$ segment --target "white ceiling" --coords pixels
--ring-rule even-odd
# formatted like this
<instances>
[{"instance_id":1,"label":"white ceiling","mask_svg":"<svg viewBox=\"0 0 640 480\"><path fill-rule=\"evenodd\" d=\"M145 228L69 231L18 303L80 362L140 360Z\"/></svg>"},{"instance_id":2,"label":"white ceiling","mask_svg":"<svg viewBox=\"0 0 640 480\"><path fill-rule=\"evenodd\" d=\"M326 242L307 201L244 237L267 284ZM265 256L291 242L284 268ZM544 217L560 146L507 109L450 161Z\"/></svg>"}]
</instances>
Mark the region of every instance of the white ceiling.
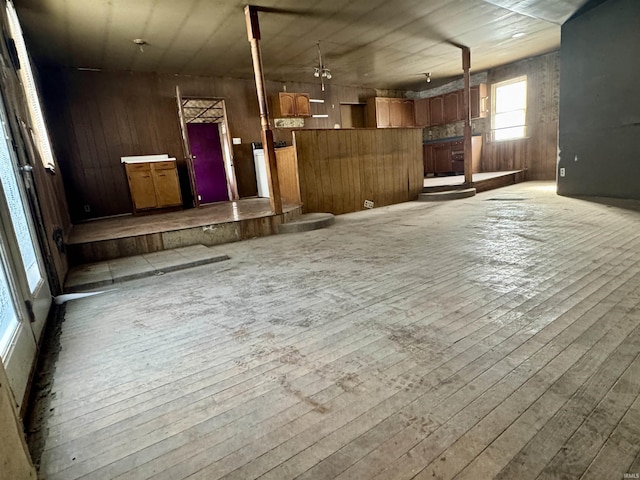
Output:
<instances>
[{"instance_id":1,"label":"white ceiling","mask_svg":"<svg viewBox=\"0 0 640 480\"><path fill-rule=\"evenodd\" d=\"M435 80L461 75L461 53L456 44L471 47L472 70L479 71L558 48L560 43L560 25L584 4L585 0L257 0L254 4L265 9L259 14L265 75L268 79L286 81L313 81L313 68L318 62L316 42L320 41L325 65L331 69L335 84L418 90L425 86L423 72L430 72ZM244 78L252 78L252 65L243 9L245 4L238 0L14 0L32 54L38 62L75 67L109 70L127 70ZM138 37L148 42L142 53L132 41ZM511 38L514 33L526 33L522 38Z\"/></svg>"}]
</instances>

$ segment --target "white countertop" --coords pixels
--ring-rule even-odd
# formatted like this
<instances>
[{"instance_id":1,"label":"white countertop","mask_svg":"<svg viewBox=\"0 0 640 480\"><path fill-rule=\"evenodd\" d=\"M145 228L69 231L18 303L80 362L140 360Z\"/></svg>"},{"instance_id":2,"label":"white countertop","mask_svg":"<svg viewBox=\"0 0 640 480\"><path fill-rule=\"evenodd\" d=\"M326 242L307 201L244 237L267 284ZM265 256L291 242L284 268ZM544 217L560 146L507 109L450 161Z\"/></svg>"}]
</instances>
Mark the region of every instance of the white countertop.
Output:
<instances>
[{"instance_id":1,"label":"white countertop","mask_svg":"<svg viewBox=\"0 0 640 480\"><path fill-rule=\"evenodd\" d=\"M168 154L159 154L155 155L129 156L121 157L121 163L131 164L136 163L161 162L166 161L176 161L176 157L169 157Z\"/></svg>"}]
</instances>

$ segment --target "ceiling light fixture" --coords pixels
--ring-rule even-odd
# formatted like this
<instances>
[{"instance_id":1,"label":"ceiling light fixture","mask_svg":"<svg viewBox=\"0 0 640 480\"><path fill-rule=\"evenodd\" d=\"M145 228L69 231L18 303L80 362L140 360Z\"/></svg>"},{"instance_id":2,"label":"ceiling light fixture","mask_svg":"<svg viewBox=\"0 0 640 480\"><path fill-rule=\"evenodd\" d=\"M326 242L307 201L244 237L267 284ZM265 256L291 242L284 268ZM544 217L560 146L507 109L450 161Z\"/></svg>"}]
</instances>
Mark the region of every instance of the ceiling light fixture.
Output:
<instances>
[{"instance_id":1,"label":"ceiling light fixture","mask_svg":"<svg viewBox=\"0 0 640 480\"><path fill-rule=\"evenodd\" d=\"M323 65L320 47L320 41L317 42L318 58L318 67L314 67L314 77L321 79L321 87L322 91L325 91L324 79L330 80L332 77L330 70Z\"/></svg>"},{"instance_id":2,"label":"ceiling light fixture","mask_svg":"<svg viewBox=\"0 0 640 480\"><path fill-rule=\"evenodd\" d=\"M144 52L144 46L149 44L148 43L146 40L139 38L137 38L133 40L133 43L137 45L140 51L140 52Z\"/></svg>"},{"instance_id":3,"label":"ceiling light fixture","mask_svg":"<svg viewBox=\"0 0 640 480\"><path fill-rule=\"evenodd\" d=\"M523 32L518 32L512 35L513 40L514 39L520 38L525 36L526 34Z\"/></svg>"},{"instance_id":4,"label":"ceiling light fixture","mask_svg":"<svg viewBox=\"0 0 640 480\"><path fill-rule=\"evenodd\" d=\"M425 74L426 78L426 83L431 83L431 72L428 72Z\"/></svg>"}]
</instances>

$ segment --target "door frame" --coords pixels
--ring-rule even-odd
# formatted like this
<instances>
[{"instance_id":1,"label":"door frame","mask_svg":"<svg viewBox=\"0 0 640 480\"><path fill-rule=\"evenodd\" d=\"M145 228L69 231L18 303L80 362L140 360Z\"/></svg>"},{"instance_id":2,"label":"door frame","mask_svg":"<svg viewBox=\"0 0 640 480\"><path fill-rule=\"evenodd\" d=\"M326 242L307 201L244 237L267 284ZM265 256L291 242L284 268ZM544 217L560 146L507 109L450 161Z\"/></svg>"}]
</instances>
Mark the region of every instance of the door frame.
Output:
<instances>
[{"instance_id":1,"label":"door frame","mask_svg":"<svg viewBox=\"0 0 640 480\"><path fill-rule=\"evenodd\" d=\"M21 204L24 211L32 245L35 253L38 270L40 277L32 292L28 282L4 189L0 182L0 260L6 273L10 296L18 318L18 325L13 333L8 347L2 360L17 404L23 410L26 405L25 401L36 362L37 354L52 300L47 270L44 262L40 239L28 196L29 182L22 175L29 175L29 170L20 165L19 154L13 147L15 143L3 92L0 104L0 134L4 136L0 141L5 141L17 186Z\"/></svg>"},{"instance_id":2,"label":"door frame","mask_svg":"<svg viewBox=\"0 0 640 480\"><path fill-rule=\"evenodd\" d=\"M198 209L200 206L199 196L195 180L195 173L189 140L186 125L183 107L183 99L179 85L176 85L176 97L179 121L181 133L184 159L186 163L187 167L192 197L193 206Z\"/></svg>"},{"instance_id":3,"label":"door frame","mask_svg":"<svg viewBox=\"0 0 640 480\"><path fill-rule=\"evenodd\" d=\"M223 113L222 121L218 122L210 122L219 124L221 144L228 196L229 201L234 201L239 199L234 164L234 160L232 143L229 129L225 98L205 96L182 96L179 85L176 85L176 98L178 105L179 120L183 145L183 149L189 173L190 184L196 208L200 207L200 201L195 176L195 170L193 164L193 157L187 131L187 122L185 117L183 105L185 100L200 100L221 102Z\"/></svg>"}]
</instances>

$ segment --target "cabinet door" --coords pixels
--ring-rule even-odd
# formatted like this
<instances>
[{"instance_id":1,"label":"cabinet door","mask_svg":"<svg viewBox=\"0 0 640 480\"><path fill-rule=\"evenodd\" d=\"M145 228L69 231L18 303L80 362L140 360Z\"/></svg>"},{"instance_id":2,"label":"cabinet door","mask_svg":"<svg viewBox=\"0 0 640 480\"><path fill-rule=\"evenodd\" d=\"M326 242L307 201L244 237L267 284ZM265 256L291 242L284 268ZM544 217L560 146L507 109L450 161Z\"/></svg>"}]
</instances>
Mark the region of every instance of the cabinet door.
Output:
<instances>
[{"instance_id":1,"label":"cabinet door","mask_svg":"<svg viewBox=\"0 0 640 480\"><path fill-rule=\"evenodd\" d=\"M128 179L132 198L135 210L140 210L158 207L157 203L154 184L150 168L144 169L131 169L127 168Z\"/></svg>"},{"instance_id":2,"label":"cabinet door","mask_svg":"<svg viewBox=\"0 0 640 480\"><path fill-rule=\"evenodd\" d=\"M390 99L386 98L376 98L375 102L376 114L376 119L377 127L382 128L390 127L391 125L390 103Z\"/></svg>"},{"instance_id":3,"label":"cabinet door","mask_svg":"<svg viewBox=\"0 0 640 480\"><path fill-rule=\"evenodd\" d=\"M475 118L479 118L480 114L480 95L479 86L474 86L476 87L471 87L470 92L471 116L474 120Z\"/></svg>"},{"instance_id":4,"label":"cabinet door","mask_svg":"<svg viewBox=\"0 0 640 480\"><path fill-rule=\"evenodd\" d=\"M390 99L390 127L402 127L403 113L403 99Z\"/></svg>"},{"instance_id":5,"label":"cabinet door","mask_svg":"<svg viewBox=\"0 0 640 480\"><path fill-rule=\"evenodd\" d=\"M449 144L435 144L434 147L434 155L435 173L446 173L452 171L451 149Z\"/></svg>"},{"instance_id":6,"label":"cabinet door","mask_svg":"<svg viewBox=\"0 0 640 480\"><path fill-rule=\"evenodd\" d=\"M434 158L434 150L433 145L429 144L430 145L423 145L423 155L424 175L426 175L431 173L435 173Z\"/></svg>"},{"instance_id":7,"label":"cabinet door","mask_svg":"<svg viewBox=\"0 0 640 480\"><path fill-rule=\"evenodd\" d=\"M410 99L402 100L401 107L401 127L414 127L414 101Z\"/></svg>"},{"instance_id":8,"label":"cabinet door","mask_svg":"<svg viewBox=\"0 0 640 480\"><path fill-rule=\"evenodd\" d=\"M296 115L296 109L295 94L286 92L279 92L279 100L280 112L279 112L282 117L292 117Z\"/></svg>"},{"instance_id":9,"label":"cabinet door","mask_svg":"<svg viewBox=\"0 0 640 480\"><path fill-rule=\"evenodd\" d=\"M414 102L414 114L415 126L420 127L426 127L430 126L430 104L429 99L419 99Z\"/></svg>"},{"instance_id":10,"label":"cabinet door","mask_svg":"<svg viewBox=\"0 0 640 480\"><path fill-rule=\"evenodd\" d=\"M444 111L443 98L444 97L440 96L430 98L430 110L431 118L430 125L434 126L436 125L440 125L444 123Z\"/></svg>"},{"instance_id":11,"label":"cabinet door","mask_svg":"<svg viewBox=\"0 0 640 480\"><path fill-rule=\"evenodd\" d=\"M297 116L302 117L311 117L309 95L300 93L301 94L295 94L295 112Z\"/></svg>"},{"instance_id":12,"label":"cabinet door","mask_svg":"<svg viewBox=\"0 0 640 480\"><path fill-rule=\"evenodd\" d=\"M158 207L164 207L180 205L182 203L181 198L179 182L176 168L173 166L170 168L161 168L153 170L153 181L155 188L155 192Z\"/></svg>"},{"instance_id":13,"label":"cabinet door","mask_svg":"<svg viewBox=\"0 0 640 480\"><path fill-rule=\"evenodd\" d=\"M488 105L487 84L481 84L477 86L471 87L471 118L483 118L487 116L488 112Z\"/></svg>"},{"instance_id":14,"label":"cabinet door","mask_svg":"<svg viewBox=\"0 0 640 480\"><path fill-rule=\"evenodd\" d=\"M444 95L444 123L451 123L457 121L459 117L458 104L458 92L452 92Z\"/></svg>"}]
</instances>

